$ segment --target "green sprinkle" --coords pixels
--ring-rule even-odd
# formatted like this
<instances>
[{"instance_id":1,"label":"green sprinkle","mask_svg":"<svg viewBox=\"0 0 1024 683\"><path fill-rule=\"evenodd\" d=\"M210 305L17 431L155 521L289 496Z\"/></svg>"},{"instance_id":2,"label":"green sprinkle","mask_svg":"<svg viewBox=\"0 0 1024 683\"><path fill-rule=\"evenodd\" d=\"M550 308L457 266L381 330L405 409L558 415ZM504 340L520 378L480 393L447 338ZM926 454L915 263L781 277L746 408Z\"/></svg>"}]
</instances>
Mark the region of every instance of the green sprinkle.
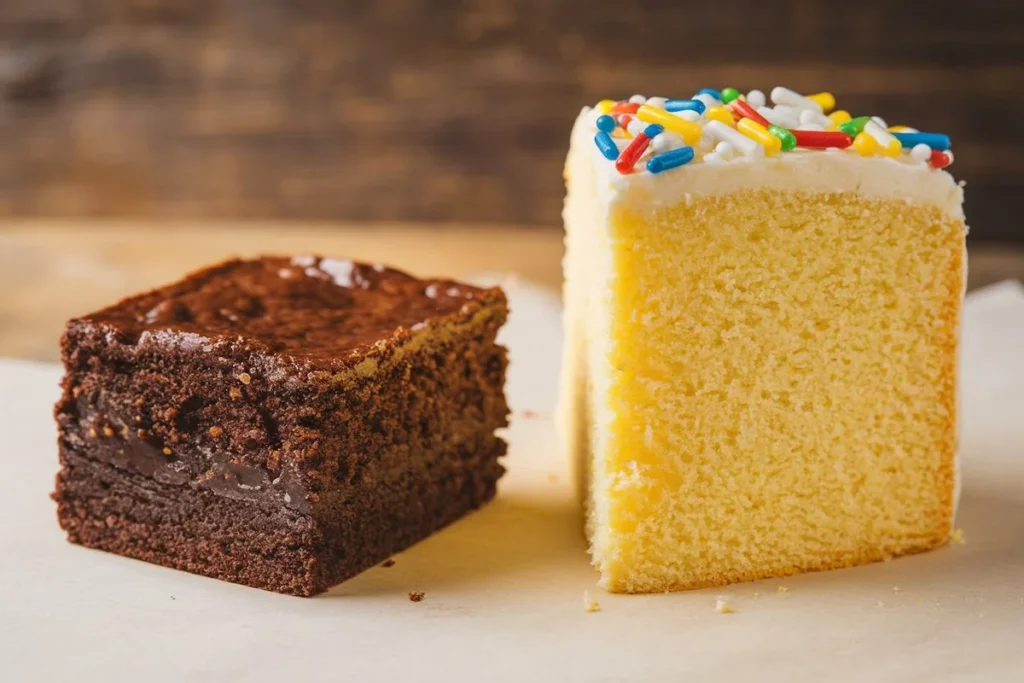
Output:
<instances>
[{"instance_id":1,"label":"green sprinkle","mask_svg":"<svg viewBox=\"0 0 1024 683\"><path fill-rule=\"evenodd\" d=\"M769 132L780 140L782 144L782 150L787 152L793 150L796 146L797 142L795 137L788 129L775 125L771 125L767 128Z\"/></svg>"},{"instance_id":2,"label":"green sprinkle","mask_svg":"<svg viewBox=\"0 0 1024 683\"><path fill-rule=\"evenodd\" d=\"M871 121L871 117L867 116L860 116L852 119L838 126L839 131L840 131L854 137L862 132L867 122Z\"/></svg>"},{"instance_id":3,"label":"green sprinkle","mask_svg":"<svg viewBox=\"0 0 1024 683\"><path fill-rule=\"evenodd\" d=\"M736 88L728 87L721 91L722 96L721 100L723 104L727 104L732 101L738 98L740 95L739 91Z\"/></svg>"}]
</instances>

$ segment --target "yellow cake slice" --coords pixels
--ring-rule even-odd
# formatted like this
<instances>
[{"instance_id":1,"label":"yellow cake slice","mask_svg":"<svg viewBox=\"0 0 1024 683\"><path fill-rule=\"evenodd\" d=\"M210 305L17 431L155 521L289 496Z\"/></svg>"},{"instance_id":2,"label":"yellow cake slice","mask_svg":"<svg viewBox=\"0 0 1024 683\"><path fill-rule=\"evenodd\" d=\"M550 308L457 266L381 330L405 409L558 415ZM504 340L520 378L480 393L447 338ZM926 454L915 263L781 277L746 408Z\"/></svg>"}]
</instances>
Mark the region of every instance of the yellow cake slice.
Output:
<instances>
[{"instance_id":1,"label":"yellow cake slice","mask_svg":"<svg viewBox=\"0 0 1024 683\"><path fill-rule=\"evenodd\" d=\"M962 189L943 168L953 160L946 137L833 111L831 95L803 96L779 87L770 94L705 91L687 101L636 97L583 110L574 127L566 169L565 346L561 417L566 446L576 466L592 558L605 588L618 593L689 589L854 565L942 546L950 535L957 495L957 346L966 264Z\"/></svg>"}]
</instances>

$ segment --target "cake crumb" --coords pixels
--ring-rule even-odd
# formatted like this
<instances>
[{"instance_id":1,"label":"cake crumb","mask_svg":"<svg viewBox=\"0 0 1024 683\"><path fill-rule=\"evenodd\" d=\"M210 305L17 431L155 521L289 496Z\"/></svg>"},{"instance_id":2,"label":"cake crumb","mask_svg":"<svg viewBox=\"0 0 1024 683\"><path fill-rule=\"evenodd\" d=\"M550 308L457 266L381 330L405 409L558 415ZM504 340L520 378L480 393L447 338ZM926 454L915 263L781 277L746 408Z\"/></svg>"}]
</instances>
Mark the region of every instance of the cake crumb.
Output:
<instances>
[{"instance_id":1,"label":"cake crumb","mask_svg":"<svg viewBox=\"0 0 1024 683\"><path fill-rule=\"evenodd\" d=\"M534 419L539 417L539 413L535 411L529 409L525 409L521 412L521 416L525 419Z\"/></svg>"},{"instance_id":2,"label":"cake crumb","mask_svg":"<svg viewBox=\"0 0 1024 683\"><path fill-rule=\"evenodd\" d=\"M734 613L734 610L726 597L719 597L716 599L716 603L715 607L716 611L722 614L727 614Z\"/></svg>"},{"instance_id":3,"label":"cake crumb","mask_svg":"<svg viewBox=\"0 0 1024 683\"><path fill-rule=\"evenodd\" d=\"M901 592L901 590L898 586L894 586L893 585L892 590L894 594L897 593Z\"/></svg>"},{"instance_id":4,"label":"cake crumb","mask_svg":"<svg viewBox=\"0 0 1024 683\"><path fill-rule=\"evenodd\" d=\"M229 390L229 395L232 400L239 400L242 396L241 390L236 387L231 387Z\"/></svg>"},{"instance_id":5,"label":"cake crumb","mask_svg":"<svg viewBox=\"0 0 1024 683\"><path fill-rule=\"evenodd\" d=\"M785 586L779 585L776 592L779 593L786 593L789 589Z\"/></svg>"},{"instance_id":6,"label":"cake crumb","mask_svg":"<svg viewBox=\"0 0 1024 683\"><path fill-rule=\"evenodd\" d=\"M394 566L397 562L392 558L390 558L386 560L381 564L381 567L385 568L389 568Z\"/></svg>"},{"instance_id":7,"label":"cake crumb","mask_svg":"<svg viewBox=\"0 0 1024 683\"><path fill-rule=\"evenodd\" d=\"M112 428L108 425L102 428L103 435L109 438L114 436L114 432Z\"/></svg>"},{"instance_id":8,"label":"cake crumb","mask_svg":"<svg viewBox=\"0 0 1024 683\"><path fill-rule=\"evenodd\" d=\"M413 602L421 602L425 597L425 593L421 591L410 591L408 595L409 600Z\"/></svg>"},{"instance_id":9,"label":"cake crumb","mask_svg":"<svg viewBox=\"0 0 1024 683\"><path fill-rule=\"evenodd\" d=\"M223 430L221 427L214 425L209 428L208 433L211 437L218 438L223 434Z\"/></svg>"},{"instance_id":10,"label":"cake crumb","mask_svg":"<svg viewBox=\"0 0 1024 683\"><path fill-rule=\"evenodd\" d=\"M601 609L600 604L590 596L589 591L583 591L583 602L586 613L592 613L599 612Z\"/></svg>"},{"instance_id":11,"label":"cake crumb","mask_svg":"<svg viewBox=\"0 0 1024 683\"><path fill-rule=\"evenodd\" d=\"M88 431L88 436L91 438L95 438L97 437L97 433L95 428L94 427L90 427Z\"/></svg>"},{"instance_id":12,"label":"cake crumb","mask_svg":"<svg viewBox=\"0 0 1024 683\"><path fill-rule=\"evenodd\" d=\"M163 454L168 456L172 455L172 450L168 447L164 446L162 450Z\"/></svg>"},{"instance_id":13,"label":"cake crumb","mask_svg":"<svg viewBox=\"0 0 1024 683\"><path fill-rule=\"evenodd\" d=\"M963 545L966 543L964 531L960 528L956 528L951 531L949 537L949 541L953 544Z\"/></svg>"},{"instance_id":14,"label":"cake crumb","mask_svg":"<svg viewBox=\"0 0 1024 683\"><path fill-rule=\"evenodd\" d=\"M242 384L246 385L250 384L251 380L251 376L245 372L243 372L238 375L238 379Z\"/></svg>"}]
</instances>

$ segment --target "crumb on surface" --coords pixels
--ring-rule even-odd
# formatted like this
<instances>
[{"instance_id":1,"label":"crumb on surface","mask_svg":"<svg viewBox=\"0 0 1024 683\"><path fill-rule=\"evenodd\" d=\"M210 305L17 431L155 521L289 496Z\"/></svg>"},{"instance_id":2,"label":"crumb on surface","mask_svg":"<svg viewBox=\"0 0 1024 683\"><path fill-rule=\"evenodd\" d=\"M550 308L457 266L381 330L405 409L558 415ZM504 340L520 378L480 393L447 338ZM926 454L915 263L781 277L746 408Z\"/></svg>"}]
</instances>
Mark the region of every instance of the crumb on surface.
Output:
<instances>
[{"instance_id":1,"label":"crumb on surface","mask_svg":"<svg viewBox=\"0 0 1024 683\"><path fill-rule=\"evenodd\" d=\"M390 558L386 560L381 564L381 567L385 568L389 568L394 566L397 562L392 558Z\"/></svg>"},{"instance_id":2,"label":"crumb on surface","mask_svg":"<svg viewBox=\"0 0 1024 683\"><path fill-rule=\"evenodd\" d=\"M780 584L777 588L777 593L784 593L788 591L788 587L781 585Z\"/></svg>"},{"instance_id":3,"label":"crumb on surface","mask_svg":"<svg viewBox=\"0 0 1024 683\"><path fill-rule=\"evenodd\" d=\"M208 432L210 436L215 438L220 437L223 433L223 429L219 426L214 425L209 428Z\"/></svg>"},{"instance_id":4,"label":"crumb on surface","mask_svg":"<svg viewBox=\"0 0 1024 683\"><path fill-rule=\"evenodd\" d=\"M251 377L247 372L243 372L238 375L238 379L242 384L247 385L251 382Z\"/></svg>"},{"instance_id":5,"label":"crumb on surface","mask_svg":"<svg viewBox=\"0 0 1024 683\"><path fill-rule=\"evenodd\" d=\"M421 591L410 591L408 595L409 600L413 602L421 602L425 597L425 593Z\"/></svg>"},{"instance_id":6,"label":"crumb on surface","mask_svg":"<svg viewBox=\"0 0 1024 683\"><path fill-rule=\"evenodd\" d=\"M897 593L901 592L901 589L897 586L893 586L892 589L893 593Z\"/></svg>"},{"instance_id":7,"label":"crumb on surface","mask_svg":"<svg viewBox=\"0 0 1024 683\"><path fill-rule=\"evenodd\" d=\"M238 400L242 397L242 393L240 389L236 387L231 387L229 390L229 395L232 400Z\"/></svg>"},{"instance_id":8,"label":"crumb on surface","mask_svg":"<svg viewBox=\"0 0 1024 683\"><path fill-rule=\"evenodd\" d=\"M109 438L114 436L114 432L112 428L108 425L102 428L103 435Z\"/></svg>"},{"instance_id":9,"label":"crumb on surface","mask_svg":"<svg viewBox=\"0 0 1024 683\"><path fill-rule=\"evenodd\" d=\"M951 531L949 537L950 543L955 544L962 545L966 543L964 531L960 528L956 528Z\"/></svg>"},{"instance_id":10,"label":"crumb on surface","mask_svg":"<svg viewBox=\"0 0 1024 683\"><path fill-rule=\"evenodd\" d=\"M168 456L172 455L172 450L168 447L164 446L162 450L163 454Z\"/></svg>"},{"instance_id":11,"label":"crumb on surface","mask_svg":"<svg viewBox=\"0 0 1024 683\"><path fill-rule=\"evenodd\" d=\"M547 476L547 480L552 483L557 483L558 479L557 475L553 473L549 473Z\"/></svg>"},{"instance_id":12,"label":"crumb on surface","mask_svg":"<svg viewBox=\"0 0 1024 683\"><path fill-rule=\"evenodd\" d=\"M97 437L97 433L95 429L96 428L90 427L88 431L88 436L91 438L95 438Z\"/></svg>"},{"instance_id":13,"label":"crumb on surface","mask_svg":"<svg viewBox=\"0 0 1024 683\"><path fill-rule=\"evenodd\" d=\"M589 591L585 590L583 594L583 600L585 611L588 613L600 612L601 608L599 602L591 598Z\"/></svg>"},{"instance_id":14,"label":"crumb on surface","mask_svg":"<svg viewBox=\"0 0 1024 683\"><path fill-rule=\"evenodd\" d=\"M525 409L521 412L521 416L525 419L534 419L539 417L539 413L530 409Z\"/></svg>"},{"instance_id":15,"label":"crumb on surface","mask_svg":"<svg viewBox=\"0 0 1024 683\"><path fill-rule=\"evenodd\" d=\"M729 614L734 612L734 610L726 597L719 597L716 599L716 603L715 607L716 611L722 614Z\"/></svg>"}]
</instances>

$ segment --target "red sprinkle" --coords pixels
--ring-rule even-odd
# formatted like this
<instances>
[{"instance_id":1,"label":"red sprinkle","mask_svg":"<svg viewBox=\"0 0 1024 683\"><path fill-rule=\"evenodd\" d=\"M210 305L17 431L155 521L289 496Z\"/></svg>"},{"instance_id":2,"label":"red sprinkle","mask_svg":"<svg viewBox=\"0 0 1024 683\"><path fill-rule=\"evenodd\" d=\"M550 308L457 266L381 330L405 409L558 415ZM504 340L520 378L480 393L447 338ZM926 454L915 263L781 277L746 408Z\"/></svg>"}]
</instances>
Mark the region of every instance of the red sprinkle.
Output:
<instances>
[{"instance_id":1,"label":"red sprinkle","mask_svg":"<svg viewBox=\"0 0 1024 683\"><path fill-rule=\"evenodd\" d=\"M794 135L798 147L823 149L828 148L847 148L852 144L853 138L845 133L836 131L819 131L791 130L790 132Z\"/></svg>"},{"instance_id":2,"label":"red sprinkle","mask_svg":"<svg viewBox=\"0 0 1024 683\"><path fill-rule=\"evenodd\" d=\"M612 116L623 130L628 130L628 124L632 121L634 117L628 114L623 113Z\"/></svg>"},{"instance_id":3,"label":"red sprinkle","mask_svg":"<svg viewBox=\"0 0 1024 683\"><path fill-rule=\"evenodd\" d=\"M929 162L932 167L939 169L949 166L951 162L949 155L942 151L937 150L933 150L930 157Z\"/></svg>"},{"instance_id":4,"label":"red sprinkle","mask_svg":"<svg viewBox=\"0 0 1024 683\"><path fill-rule=\"evenodd\" d=\"M736 99L727 105L738 118L749 118L767 129L772 124L746 102L740 99Z\"/></svg>"},{"instance_id":5,"label":"red sprinkle","mask_svg":"<svg viewBox=\"0 0 1024 683\"><path fill-rule=\"evenodd\" d=\"M615 114L623 113L632 114L636 114L640 106L639 103L624 101L613 104L610 110L610 113Z\"/></svg>"},{"instance_id":6,"label":"red sprinkle","mask_svg":"<svg viewBox=\"0 0 1024 683\"><path fill-rule=\"evenodd\" d=\"M615 163L615 167L620 174L628 174L632 172L636 163L649 145L652 139L643 133L638 133L622 151Z\"/></svg>"}]
</instances>

